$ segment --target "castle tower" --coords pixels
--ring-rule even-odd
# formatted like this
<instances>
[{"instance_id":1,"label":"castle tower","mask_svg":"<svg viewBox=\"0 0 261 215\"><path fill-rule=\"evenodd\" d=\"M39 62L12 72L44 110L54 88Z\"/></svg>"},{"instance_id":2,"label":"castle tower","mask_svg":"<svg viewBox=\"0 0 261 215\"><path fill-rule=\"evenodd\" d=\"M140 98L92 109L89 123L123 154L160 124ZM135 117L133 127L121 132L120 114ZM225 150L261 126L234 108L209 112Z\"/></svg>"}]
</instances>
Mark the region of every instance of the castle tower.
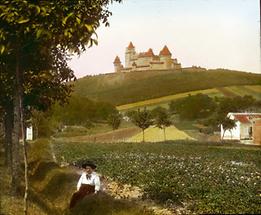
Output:
<instances>
[{"instance_id":1,"label":"castle tower","mask_svg":"<svg viewBox=\"0 0 261 215\"><path fill-rule=\"evenodd\" d=\"M117 55L113 63L114 65L115 72L121 72L121 70L123 67L121 63L120 59Z\"/></svg>"},{"instance_id":2,"label":"castle tower","mask_svg":"<svg viewBox=\"0 0 261 215\"><path fill-rule=\"evenodd\" d=\"M125 67L131 67L132 63L131 62L135 57L136 51L135 53L135 48L132 43L131 41L126 49L125 54Z\"/></svg>"},{"instance_id":3,"label":"castle tower","mask_svg":"<svg viewBox=\"0 0 261 215\"><path fill-rule=\"evenodd\" d=\"M159 54L160 60L160 61L164 63L164 69L171 69L173 63L171 57L172 54L171 53L166 45L165 45L162 50L161 50Z\"/></svg>"}]
</instances>

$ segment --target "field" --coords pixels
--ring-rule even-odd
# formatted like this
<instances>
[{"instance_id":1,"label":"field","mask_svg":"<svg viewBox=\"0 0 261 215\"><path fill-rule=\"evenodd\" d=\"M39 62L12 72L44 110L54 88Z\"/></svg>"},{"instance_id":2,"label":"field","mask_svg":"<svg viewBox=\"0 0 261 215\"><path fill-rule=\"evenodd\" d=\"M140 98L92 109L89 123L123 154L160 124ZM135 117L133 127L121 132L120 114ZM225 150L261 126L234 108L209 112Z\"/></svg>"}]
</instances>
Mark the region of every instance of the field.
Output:
<instances>
[{"instance_id":1,"label":"field","mask_svg":"<svg viewBox=\"0 0 261 215\"><path fill-rule=\"evenodd\" d=\"M223 144L217 143L203 143L192 141L169 141L165 143L113 143L109 144L79 143L56 141L54 145L54 150L59 161L65 161L71 163L83 159L93 159L98 165L98 171L103 174L118 182L138 186L143 190L143 199L152 199L176 212L177 208L183 208L183 213L203 213L207 214L220 213L231 213L235 214L250 213L261 214L260 200L261 196L260 184L261 170L261 152L260 147L227 143Z\"/></svg>"},{"instance_id":2,"label":"field","mask_svg":"<svg viewBox=\"0 0 261 215\"><path fill-rule=\"evenodd\" d=\"M164 141L164 134L163 129L160 129L156 127L149 127L149 128L145 130L145 134L144 134L146 142L159 142ZM193 140L193 138L183 131L182 131L178 129L174 126L169 126L171 127L167 127L165 131L166 133L166 140L182 140L186 139ZM142 142L143 138L143 136L142 132L139 133L133 136L129 139L126 141L131 142Z\"/></svg>"},{"instance_id":3,"label":"field","mask_svg":"<svg viewBox=\"0 0 261 215\"><path fill-rule=\"evenodd\" d=\"M151 99L146 100L128 104L117 106L118 111L125 111L139 108L144 107L149 107L149 109L151 109L157 106L168 107L168 104L172 101L178 99L183 98L189 95L195 95L200 93L205 94L206 94L211 97L215 97L215 96L219 97L224 96L239 96L250 95L254 97L256 99L261 100L261 86L259 85L248 85L244 86L234 86L215 88L203 90L190 91L185 93L180 93L172 95Z\"/></svg>"},{"instance_id":4,"label":"field","mask_svg":"<svg viewBox=\"0 0 261 215\"><path fill-rule=\"evenodd\" d=\"M202 72L189 72L167 71L162 71L138 72L111 74L92 76L87 76L78 80L75 83L75 88L74 90L75 94L86 97L93 100L110 102L118 106L126 104L158 98L166 96L200 90L205 90L215 88L220 88L232 86L251 85L261 85L261 75L242 72L219 69L215 70L210 70Z\"/></svg>"}]
</instances>

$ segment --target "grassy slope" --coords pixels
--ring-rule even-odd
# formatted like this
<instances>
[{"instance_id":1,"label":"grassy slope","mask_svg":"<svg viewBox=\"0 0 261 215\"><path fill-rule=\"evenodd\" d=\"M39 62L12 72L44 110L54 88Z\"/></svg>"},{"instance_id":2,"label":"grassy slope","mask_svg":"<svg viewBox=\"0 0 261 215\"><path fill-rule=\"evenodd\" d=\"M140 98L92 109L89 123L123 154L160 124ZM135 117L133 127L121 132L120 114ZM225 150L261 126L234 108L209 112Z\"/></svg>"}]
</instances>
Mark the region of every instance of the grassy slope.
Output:
<instances>
[{"instance_id":1,"label":"grassy slope","mask_svg":"<svg viewBox=\"0 0 261 215\"><path fill-rule=\"evenodd\" d=\"M71 167L61 167L54 162L50 148L50 142L46 139L41 139L31 144L29 152L29 173L30 177L29 204L29 208L28 215L74 215L79 215L81 214L86 215L86 211L88 211L88 215L99 215L103 214L120 215L140 215L138 214L150 215L155 214L138 205L134 202L122 200L117 200L105 194L91 198L84 199L80 204L76 206L72 212L68 212L68 206L72 193L75 192L76 184L79 177L78 170ZM1 201L0 214L17 215L23 215L23 199L22 194L23 190L21 187L21 195L17 197L11 197L9 191L10 178L7 170L3 164L3 155L1 150L0 165L1 176L0 181L2 190L1 191Z\"/></svg>"},{"instance_id":2,"label":"grassy slope","mask_svg":"<svg viewBox=\"0 0 261 215\"><path fill-rule=\"evenodd\" d=\"M91 99L99 100L111 102L116 105L126 104L149 99L191 91L208 89L212 88L229 86L234 85L257 85L261 84L261 75L248 73L225 70L210 70L203 72L184 72L162 71L140 72L101 75L95 76L88 76L77 81L75 87L75 93L84 96L88 97Z\"/></svg>"},{"instance_id":3,"label":"grassy slope","mask_svg":"<svg viewBox=\"0 0 261 215\"><path fill-rule=\"evenodd\" d=\"M178 99L183 98L189 95L195 95L199 93L206 94L211 97L230 96L239 96L250 95L254 97L256 99L261 100L261 85L245 85L241 86L236 86L222 87L203 90L190 91L185 93L180 93L176 94L147 100L123 105L117 106L118 111L125 111L138 108L145 107L149 106L150 109L155 107L156 106L168 107L168 105L170 101Z\"/></svg>"}]
</instances>

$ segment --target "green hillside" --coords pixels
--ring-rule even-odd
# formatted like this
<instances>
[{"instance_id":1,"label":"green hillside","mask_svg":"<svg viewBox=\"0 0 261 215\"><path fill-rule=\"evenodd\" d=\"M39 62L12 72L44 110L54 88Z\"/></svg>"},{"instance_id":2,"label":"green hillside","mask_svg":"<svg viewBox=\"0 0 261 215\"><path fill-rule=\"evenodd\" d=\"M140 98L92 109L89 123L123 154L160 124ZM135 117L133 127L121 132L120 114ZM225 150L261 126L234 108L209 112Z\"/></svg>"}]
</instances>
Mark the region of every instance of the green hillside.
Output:
<instances>
[{"instance_id":1,"label":"green hillside","mask_svg":"<svg viewBox=\"0 0 261 215\"><path fill-rule=\"evenodd\" d=\"M91 99L105 101L113 103L115 105L121 105L154 98L192 91L239 85L261 85L261 75L257 74L219 69L216 70L211 70L199 72L161 71L148 71L139 72L106 74L94 76L87 76L78 80L75 85L75 93L79 95L87 97Z\"/></svg>"},{"instance_id":2,"label":"green hillside","mask_svg":"<svg viewBox=\"0 0 261 215\"><path fill-rule=\"evenodd\" d=\"M144 101L141 101L117 106L118 111L125 111L139 108L147 106L149 109L154 108L159 105L166 108L171 101L182 98L187 97L188 95L205 94L211 97L215 97L215 96L219 97L224 96L230 96L228 97L239 96L250 95L254 98L258 100L261 100L261 85L241 85L237 86L221 87L203 90L190 91L183 93L179 93L175 94L152 99L148 99Z\"/></svg>"}]
</instances>

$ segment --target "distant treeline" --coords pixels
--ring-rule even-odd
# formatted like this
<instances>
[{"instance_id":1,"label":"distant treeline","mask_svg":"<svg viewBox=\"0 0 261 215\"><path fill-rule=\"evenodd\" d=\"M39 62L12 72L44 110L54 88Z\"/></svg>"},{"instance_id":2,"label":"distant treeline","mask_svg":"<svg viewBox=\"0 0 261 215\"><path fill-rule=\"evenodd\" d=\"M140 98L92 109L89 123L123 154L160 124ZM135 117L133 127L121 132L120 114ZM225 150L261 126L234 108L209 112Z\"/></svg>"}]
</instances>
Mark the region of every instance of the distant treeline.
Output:
<instances>
[{"instance_id":1,"label":"distant treeline","mask_svg":"<svg viewBox=\"0 0 261 215\"><path fill-rule=\"evenodd\" d=\"M71 125L83 125L89 122L96 122L103 121L107 120L108 116L113 113L117 112L116 107L111 104L107 102L96 102L84 97L74 95L70 98L69 103L64 106L63 107L57 104L53 107L52 116L54 118L58 121L64 123L62 124Z\"/></svg>"},{"instance_id":2,"label":"distant treeline","mask_svg":"<svg viewBox=\"0 0 261 215\"><path fill-rule=\"evenodd\" d=\"M104 101L113 103L115 105L120 105L164 96L196 90L200 90L218 87L222 87L236 85L256 85L261 84L261 75L257 74L219 69L216 70L211 70L199 72L182 72L164 71L136 72L90 76L78 80L75 85L75 94L99 101Z\"/></svg>"},{"instance_id":3,"label":"distant treeline","mask_svg":"<svg viewBox=\"0 0 261 215\"><path fill-rule=\"evenodd\" d=\"M67 104L63 106L58 105L60 104L55 104L48 112L44 113L35 111L33 115L33 122L35 130L35 136L49 136L61 128L65 125L80 125L86 127L92 127L93 124L99 122L107 122L108 117L113 114L118 113L115 107L111 104L107 102L96 102L87 98L76 95L72 96Z\"/></svg>"}]
</instances>

